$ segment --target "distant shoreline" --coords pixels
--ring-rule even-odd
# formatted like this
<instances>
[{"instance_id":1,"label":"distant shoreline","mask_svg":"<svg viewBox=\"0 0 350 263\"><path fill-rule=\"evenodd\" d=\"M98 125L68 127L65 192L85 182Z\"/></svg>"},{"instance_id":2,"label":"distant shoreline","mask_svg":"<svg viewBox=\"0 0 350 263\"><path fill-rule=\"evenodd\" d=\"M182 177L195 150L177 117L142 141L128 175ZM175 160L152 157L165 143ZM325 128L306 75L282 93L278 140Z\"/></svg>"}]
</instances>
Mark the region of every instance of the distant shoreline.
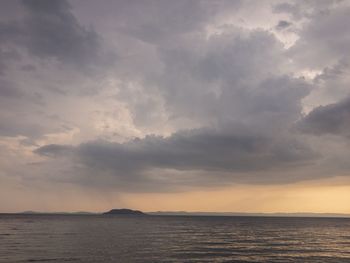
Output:
<instances>
[{"instance_id":1,"label":"distant shoreline","mask_svg":"<svg viewBox=\"0 0 350 263\"><path fill-rule=\"evenodd\" d=\"M226 212L196 212L174 211L157 211L155 212L143 212L142 211L143 215L156 216L183 216L222 217L259 217L296 218L350 218L350 214L332 213L302 213L304 212L296 213L248 213ZM0 212L0 215L55 215L78 216L98 216L102 215L106 216L140 216L136 214L109 214L105 212L49 212L27 211L23 212Z\"/></svg>"}]
</instances>

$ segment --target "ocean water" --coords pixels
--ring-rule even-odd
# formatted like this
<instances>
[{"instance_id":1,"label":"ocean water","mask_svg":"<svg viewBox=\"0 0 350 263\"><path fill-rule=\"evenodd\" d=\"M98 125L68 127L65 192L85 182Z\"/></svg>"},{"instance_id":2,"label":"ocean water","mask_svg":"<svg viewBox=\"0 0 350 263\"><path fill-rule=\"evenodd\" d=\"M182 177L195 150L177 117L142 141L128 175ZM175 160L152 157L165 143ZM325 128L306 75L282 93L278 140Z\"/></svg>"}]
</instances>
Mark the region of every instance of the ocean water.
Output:
<instances>
[{"instance_id":1,"label":"ocean water","mask_svg":"<svg viewBox=\"0 0 350 263\"><path fill-rule=\"evenodd\" d=\"M350 262L350 219L322 218L279 218L257 217L221 217L187 216L155 216L135 217L129 216L79 215L0 215L0 262L157 262L338 262Z\"/></svg>"}]
</instances>

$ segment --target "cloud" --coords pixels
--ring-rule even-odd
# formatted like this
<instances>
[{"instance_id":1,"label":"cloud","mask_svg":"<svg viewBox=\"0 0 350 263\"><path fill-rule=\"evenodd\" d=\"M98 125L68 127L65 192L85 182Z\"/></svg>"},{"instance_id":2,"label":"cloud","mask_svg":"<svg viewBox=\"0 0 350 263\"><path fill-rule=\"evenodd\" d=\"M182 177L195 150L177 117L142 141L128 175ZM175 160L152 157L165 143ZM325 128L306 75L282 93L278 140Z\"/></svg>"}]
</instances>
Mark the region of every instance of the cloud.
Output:
<instances>
[{"instance_id":1,"label":"cloud","mask_svg":"<svg viewBox=\"0 0 350 263\"><path fill-rule=\"evenodd\" d=\"M298 126L303 132L312 134L317 135L322 135L329 134L343 136L350 138L350 97L339 102L331 104L324 106L320 106L311 111L308 115L299 122Z\"/></svg>"},{"instance_id":2,"label":"cloud","mask_svg":"<svg viewBox=\"0 0 350 263\"><path fill-rule=\"evenodd\" d=\"M273 7L273 11L276 13L285 13L290 14L293 18L297 20L301 18L304 15L299 5L295 3L291 3L286 2L277 4Z\"/></svg>"},{"instance_id":3,"label":"cloud","mask_svg":"<svg viewBox=\"0 0 350 263\"><path fill-rule=\"evenodd\" d=\"M167 2L156 0L152 0L147 2L141 1L136 1L131 3L127 3L123 1L117 1L110 3L110 7L114 7L113 12L108 12L111 10L105 10L105 13L110 14L114 16L114 21L117 21L117 30L123 33L136 38L145 42L158 44L170 41L184 34L191 34L194 32L201 32L210 21L214 21L224 12L233 13L241 7L241 1L219 1L215 2L207 1L190 1L182 0Z\"/></svg>"},{"instance_id":4,"label":"cloud","mask_svg":"<svg viewBox=\"0 0 350 263\"><path fill-rule=\"evenodd\" d=\"M70 4L66 1L60 1L54 0L49 3L44 0L23 0L21 3L24 9L24 13L22 17L14 20L4 21L0 24L0 38L2 42L9 46L14 44L25 49L29 53L42 59L53 59L68 65L72 65L77 68L86 68L93 67L95 63L101 59L100 53L101 51L100 38L96 32L91 28L87 28L80 24L72 13Z\"/></svg>"},{"instance_id":5,"label":"cloud","mask_svg":"<svg viewBox=\"0 0 350 263\"><path fill-rule=\"evenodd\" d=\"M41 1L25 0L21 1L4 1L0 23L0 111L0 136L27 136L31 142L45 137L47 133L59 132L61 123L49 120L46 113L52 111L61 113L61 105L55 106L55 102L68 93L82 94L97 93L101 88L94 83L99 82L98 74L107 72L107 68L114 59L113 53L106 55L102 39L98 33L91 27L87 27L80 23L72 12L71 4L66 1ZM54 99L51 93L55 93Z\"/></svg>"},{"instance_id":6,"label":"cloud","mask_svg":"<svg viewBox=\"0 0 350 263\"><path fill-rule=\"evenodd\" d=\"M0 136L5 137L10 149L18 149L19 160L23 159L40 164L34 169L45 180L66 180L94 187L114 187L121 191L172 190L187 186L215 186L241 182L254 184L261 183L283 183L345 173L334 165L325 175L324 167L349 151L338 147L348 135L346 122L348 102L344 97L348 92L349 74L348 29L342 25L347 25L349 8L342 2L288 1L272 6L268 3L232 1L116 1L60 1L24 0L6 5L15 15L0 17L1 61L0 104ZM334 138L325 142L321 134L337 134L341 143ZM288 41L292 34L297 42ZM107 50L116 55L109 57Z\"/></svg>"},{"instance_id":7,"label":"cloud","mask_svg":"<svg viewBox=\"0 0 350 263\"><path fill-rule=\"evenodd\" d=\"M279 13L288 14L292 20L298 21L308 19L314 19L314 15L323 14L327 13L331 9L341 6L344 1L332 0L315 0L301 1L297 1L291 0L293 1L287 1L278 3L274 5L272 9L274 13Z\"/></svg>"},{"instance_id":8,"label":"cloud","mask_svg":"<svg viewBox=\"0 0 350 263\"><path fill-rule=\"evenodd\" d=\"M157 185L151 178L168 170L188 173L187 178L191 178L191 173L201 172L208 175L201 178L201 176L196 177L196 185L203 185L209 179L214 180L224 173L227 181L239 180L240 181L254 183L262 181L259 175L252 176L246 174L266 171L270 171L274 175L264 177L263 182L268 182L276 177L275 173L287 168L307 166L313 162L317 155L300 141L289 136L264 136L247 128L239 132L237 128L230 130L204 129L180 131L168 137L154 136L147 136L142 139L137 139L124 143L113 143L105 141L88 142L77 146L53 145L48 145L38 148L35 152L40 155L58 158L64 158L68 155L78 166L83 165L94 176L102 179L105 172L112 176L126 180L130 183L129 187L136 185L144 181L149 181ZM160 183L169 183L174 179L171 177L163 179ZM288 181L289 179L280 175L279 181ZM126 185L124 191L128 191Z\"/></svg>"},{"instance_id":9,"label":"cloud","mask_svg":"<svg viewBox=\"0 0 350 263\"><path fill-rule=\"evenodd\" d=\"M127 86L120 90L119 96L127 102L133 100L129 105L136 120L140 122L150 116L150 112L145 110L141 106L145 104L145 94L156 97L155 103L159 103L162 107L154 107L155 110L163 109L168 117L169 122L174 122L177 128L190 128L186 125L207 126L238 121L260 124L284 124L294 120L300 115L301 110L300 99L306 96L309 91L309 84L302 79L291 76L287 69L287 58L282 44L269 32L262 30L247 30L231 27L229 31L222 34L215 35L208 39L203 35L178 40L174 46L170 44L157 49L162 66L156 73L149 74L148 71L135 73L140 77L138 92Z\"/></svg>"},{"instance_id":10,"label":"cloud","mask_svg":"<svg viewBox=\"0 0 350 263\"><path fill-rule=\"evenodd\" d=\"M72 147L71 146L63 145L59 145L49 144L51 145L46 145L35 150L34 152L38 154L46 156L53 157L64 155L65 155L71 151L72 149Z\"/></svg>"},{"instance_id":11,"label":"cloud","mask_svg":"<svg viewBox=\"0 0 350 263\"><path fill-rule=\"evenodd\" d=\"M10 98L17 97L22 97L24 93L14 85L15 84L5 79L0 78L0 97Z\"/></svg>"},{"instance_id":12,"label":"cloud","mask_svg":"<svg viewBox=\"0 0 350 263\"><path fill-rule=\"evenodd\" d=\"M344 59L349 59L350 54L350 50L349 46L350 42L348 37L350 33L350 29L346 26L350 21L350 6L346 5L346 1L342 2L340 0L339 4L332 5L332 2L319 8L314 7L313 12L309 15L309 20L299 33L299 39L290 51L295 60L303 67L315 69L322 69L329 65L333 65Z\"/></svg>"},{"instance_id":13,"label":"cloud","mask_svg":"<svg viewBox=\"0 0 350 263\"><path fill-rule=\"evenodd\" d=\"M292 24L293 23L284 20L280 20L276 26L275 28L278 30L282 30L287 28L291 26Z\"/></svg>"}]
</instances>

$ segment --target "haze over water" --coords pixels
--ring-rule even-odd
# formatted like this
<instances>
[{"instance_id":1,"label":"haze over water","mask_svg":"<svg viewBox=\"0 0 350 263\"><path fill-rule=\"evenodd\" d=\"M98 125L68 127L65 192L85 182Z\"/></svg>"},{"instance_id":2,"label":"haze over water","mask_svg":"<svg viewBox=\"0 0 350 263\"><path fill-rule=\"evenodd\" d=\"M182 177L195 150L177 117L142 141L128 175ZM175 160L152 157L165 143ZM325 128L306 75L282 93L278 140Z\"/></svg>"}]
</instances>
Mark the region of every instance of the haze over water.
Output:
<instances>
[{"instance_id":1,"label":"haze over water","mask_svg":"<svg viewBox=\"0 0 350 263\"><path fill-rule=\"evenodd\" d=\"M0 215L0 262L157 262L338 262L350 262L350 219L332 218L289 218L267 217L220 217L198 216L140 216L74 215Z\"/></svg>"}]
</instances>

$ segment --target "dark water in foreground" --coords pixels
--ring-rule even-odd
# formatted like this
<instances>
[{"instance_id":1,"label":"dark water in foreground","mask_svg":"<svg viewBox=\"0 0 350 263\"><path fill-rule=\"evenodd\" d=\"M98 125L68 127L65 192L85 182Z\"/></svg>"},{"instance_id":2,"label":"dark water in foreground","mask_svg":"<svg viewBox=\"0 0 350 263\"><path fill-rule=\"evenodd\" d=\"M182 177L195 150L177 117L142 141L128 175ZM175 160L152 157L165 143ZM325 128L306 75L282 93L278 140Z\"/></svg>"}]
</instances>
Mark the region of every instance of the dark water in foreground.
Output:
<instances>
[{"instance_id":1,"label":"dark water in foreground","mask_svg":"<svg viewBox=\"0 0 350 263\"><path fill-rule=\"evenodd\" d=\"M0 262L350 262L350 219L302 218L229 217L197 217L163 216L130 217L120 216L26 215L0 215Z\"/></svg>"}]
</instances>

